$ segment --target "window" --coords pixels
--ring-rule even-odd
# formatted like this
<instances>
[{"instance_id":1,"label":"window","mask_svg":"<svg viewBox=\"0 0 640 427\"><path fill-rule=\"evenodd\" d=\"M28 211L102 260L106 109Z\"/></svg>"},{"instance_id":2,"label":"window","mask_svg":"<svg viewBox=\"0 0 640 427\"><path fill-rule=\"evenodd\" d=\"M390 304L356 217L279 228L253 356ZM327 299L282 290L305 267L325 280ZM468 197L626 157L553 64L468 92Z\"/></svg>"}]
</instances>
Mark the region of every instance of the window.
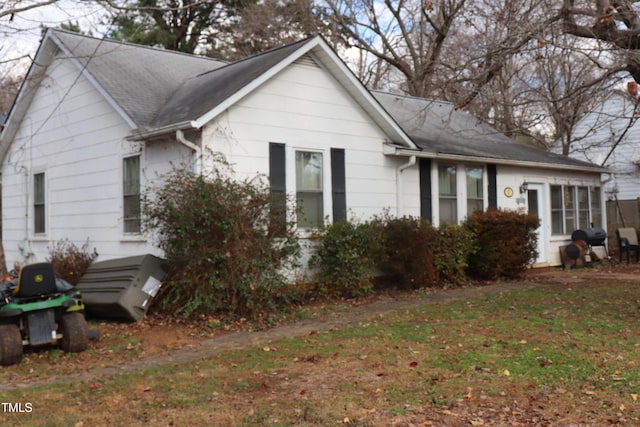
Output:
<instances>
[{"instance_id":1,"label":"window","mask_svg":"<svg viewBox=\"0 0 640 427\"><path fill-rule=\"evenodd\" d=\"M564 200L565 216L565 229L568 234L577 229L578 229L577 224L576 206L575 195L575 187L571 186L565 186L563 189L564 195L563 202Z\"/></svg>"},{"instance_id":2,"label":"window","mask_svg":"<svg viewBox=\"0 0 640 427\"><path fill-rule=\"evenodd\" d=\"M34 233L40 234L45 232L45 173L39 173L34 175Z\"/></svg>"},{"instance_id":3,"label":"window","mask_svg":"<svg viewBox=\"0 0 640 427\"><path fill-rule=\"evenodd\" d=\"M298 214L298 218L297 224L299 228L310 228L322 226L324 216L323 201L323 157L322 153L316 152L296 151L295 159L296 177L296 198Z\"/></svg>"},{"instance_id":4,"label":"window","mask_svg":"<svg viewBox=\"0 0 640 427\"><path fill-rule=\"evenodd\" d=\"M456 166L446 165L438 165L438 172L439 198L439 209L440 223L444 223L457 224L457 200L456 196L457 192L456 179Z\"/></svg>"},{"instance_id":5,"label":"window","mask_svg":"<svg viewBox=\"0 0 640 427\"><path fill-rule=\"evenodd\" d=\"M140 156L131 156L123 159L123 199L124 233L139 233L141 229L140 210Z\"/></svg>"},{"instance_id":6,"label":"window","mask_svg":"<svg viewBox=\"0 0 640 427\"><path fill-rule=\"evenodd\" d=\"M596 226L602 226L602 207L600 198L602 190L598 187L576 186L567 186L555 185L551 187L551 205L552 227L552 234L557 235L569 234L578 229L590 228L592 223Z\"/></svg>"},{"instance_id":7,"label":"window","mask_svg":"<svg viewBox=\"0 0 640 427\"><path fill-rule=\"evenodd\" d=\"M475 167L467 167L466 170L467 194L467 217L477 211L483 211L484 206L483 203L483 169Z\"/></svg>"}]
</instances>

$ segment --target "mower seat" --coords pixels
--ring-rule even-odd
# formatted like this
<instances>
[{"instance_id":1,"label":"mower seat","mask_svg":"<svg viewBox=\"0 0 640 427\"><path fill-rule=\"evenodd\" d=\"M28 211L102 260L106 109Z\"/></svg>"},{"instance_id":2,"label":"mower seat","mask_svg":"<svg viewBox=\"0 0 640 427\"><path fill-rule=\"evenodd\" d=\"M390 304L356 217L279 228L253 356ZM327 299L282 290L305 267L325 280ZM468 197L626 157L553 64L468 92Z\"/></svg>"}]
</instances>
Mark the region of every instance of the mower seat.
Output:
<instances>
[{"instance_id":1,"label":"mower seat","mask_svg":"<svg viewBox=\"0 0 640 427\"><path fill-rule=\"evenodd\" d=\"M18 299L27 299L54 294L58 294L56 285L55 272L51 263L34 263L22 267L19 273L17 286L13 291L13 296Z\"/></svg>"}]
</instances>

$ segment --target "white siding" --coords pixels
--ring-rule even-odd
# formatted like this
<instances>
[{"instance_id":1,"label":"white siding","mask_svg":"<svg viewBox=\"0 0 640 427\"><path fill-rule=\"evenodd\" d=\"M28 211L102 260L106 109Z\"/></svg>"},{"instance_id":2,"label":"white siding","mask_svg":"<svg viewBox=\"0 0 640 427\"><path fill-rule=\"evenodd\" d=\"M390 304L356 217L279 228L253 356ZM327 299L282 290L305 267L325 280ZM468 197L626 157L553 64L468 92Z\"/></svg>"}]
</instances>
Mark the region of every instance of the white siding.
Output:
<instances>
[{"instance_id":1,"label":"white siding","mask_svg":"<svg viewBox=\"0 0 640 427\"><path fill-rule=\"evenodd\" d=\"M203 132L203 139L210 149L223 153L233 165L238 178L251 178L257 173L268 174L269 166L269 142L286 144L288 165L292 164L294 150L323 150L325 165L329 166L330 148L345 148L347 207L352 215L363 220L381 212L384 208L390 208L396 214L396 167L406 160L387 158L381 153L386 136L329 74L319 67L295 64L283 71L207 125ZM325 205L325 214L331 215L330 205ZM294 170L288 170L287 174L289 180ZM404 173L411 179L412 172L408 171ZM330 186L324 186L330 192Z\"/></svg>"},{"instance_id":2,"label":"white siding","mask_svg":"<svg viewBox=\"0 0 640 427\"><path fill-rule=\"evenodd\" d=\"M612 178L605 186L605 190L612 198L616 189L618 199L623 200L635 199L640 197L640 123L638 113L634 110L634 106L627 95L616 93L583 118L576 127L570 153L571 157L589 161L599 165L609 156L604 165L615 172ZM612 147L618 143L613 151Z\"/></svg>"},{"instance_id":3,"label":"white siding","mask_svg":"<svg viewBox=\"0 0 640 427\"><path fill-rule=\"evenodd\" d=\"M29 250L33 252L28 261L43 260L49 255L49 248L62 239L68 239L80 247L88 241L90 249L96 248L102 259L144 253L152 250L144 240L123 243L122 206L122 157L140 151L140 147L124 140L131 128L69 61L56 60L47 70L47 75L39 88L2 166L3 178L3 239L8 263L24 262ZM45 172L46 233L36 235L33 231L33 173Z\"/></svg>"},{"instance_id":4,"label":"white siding","mask_svg":"<svg viewBox=\"0 0 640 427\"><path fill-rule=\"evenodd\" d=\"M543 202L542 227L540 244L545 246L540 249L547 259L540 259L539 263L557 266L562 264L558 247L571 243L571 233L564 235L551 235L550 185L564 185L602 187L600 177L596 174L528 168L524 169L514 166L498 166L497 177L497 184L498 206L503 209L527 212L526 197L520 195L519 188L523 182L541 186ZM505 195L504 191L508 186L514 191L514 195L510 198ZM595 247L596 251L600 256L604 256L604 249ZM606 223L604 208L604 199L601 200L603 219ZM595 224L604 228L606 228L606 224ZM600 197L604 198L603 190Z\"/></svg>"}]
</instances>

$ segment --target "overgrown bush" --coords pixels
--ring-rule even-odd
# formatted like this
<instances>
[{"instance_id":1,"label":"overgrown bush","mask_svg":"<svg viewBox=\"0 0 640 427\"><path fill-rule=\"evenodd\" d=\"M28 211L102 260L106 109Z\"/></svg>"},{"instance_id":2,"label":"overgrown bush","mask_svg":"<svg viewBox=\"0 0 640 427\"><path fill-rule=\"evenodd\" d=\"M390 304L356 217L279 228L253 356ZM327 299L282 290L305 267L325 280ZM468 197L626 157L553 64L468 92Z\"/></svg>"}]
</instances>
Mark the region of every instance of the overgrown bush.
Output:
<instances>
[{"instance_id":1,"label":"overgrown bush","mask_svg":"<svg viewBox=\"0 0 640 427\"><path fill-rule=\"evenodd\" d=\"M395 285L403 289L416 289L424 287L439 287L444 288L461 286L467 283L466 267L469 256L473 249L473 236L469 230L457 225L446 225L436 228L429 222L417 217L408 216L397 218L384 215L373 220L373 225L380 237L381 247L376 256L376 263Z\"/></svg>"},{"instance_id":2,"label":"overgrown bush","mask_svg":"<svg viewBox=\"0 0 640 427\"><path fill-rule=\"evenodd\" d=\"M531 262L537 258L537 237L535 231L539 225L539 219L531 215L496 209L491 209L484 212L476 212L468 218L465 225L475 236L475 254L470 258L468 272L473 277L481 279L492 280L500 278L516 278L521 276Z\"/></svg>"},{"instance_id":3,"label":"overgrown bush","mask_svg":"<svg viewBox=\"0 0 640 427\"><path fill-rule=\"evenodd\" d=\"M468 261L474 250L474 235L467 228L457 225L444 224L437 228L437 237L434 242L435 247L434 252L434 259L435 269L437 273L439 287L447 288L463 286L468 283L467 273Z\"/></svg>"},{"instance_id":4,"label":"overgrown bush","mask_svg":"<svg viewBox=\"0 0 640 427\"><path fill-rule=\"evenodd\" d=\"M71 284L76 285L98 254L95 248L90 253L88 240L79 248L73 243L67 239L62 239L53 246L48 248L49 254L47 261L53 265L57 277L65 280Z\"/></svg>"},{"instance_id":5,"label":"overgrown bush","mask_svg":"<svg viewBox=\"0 0 640 427\"><path fill-rule=\"evenodd\" d=\"M372 281L374 264L372 255L377 242L369 223L355 223L344 220L332 224L320 230L317 235L319 241L311 258L309 266L315 269L314 280L316 288L320 295L332 297L355 297L364 295L372 291L373 287Z\"/></svg>"},{"instance_id":6,"label":"overgrown bush","mask_svg":"<svg viewBox=\"0 0 640 427\"><path fill-rule=\"evenodd\" d=\"M376 264L388 277L394 283L401 289L417 289L425 287L438 285L438 275L435 265L435 255L437 231L431 224L419 218L406 216L397 218L385 214L373 220L372 225L380 239L381 246L375 257Z\"/></svg>"},{"instance_id":7,"label":"overgrown bush","mask_svg":"<svg viewBox=\"0 0 640 427\"><path fill-rule=\"evenodd\" d=\"M166 312L191 317L216 313L237 317L258 318L282 310L287 302L285 270L292 267L299 252L298 242L290 226L277 232L269 228L269 210L271 199L268 187L260 182L234 180L223 162L219 162L217 168L209 175L195 175L183 169L174 170L160 187L147 193L143 201L143 222L145 230L153 232L172 270L167 284L162 287L156 301Z\"/></svg>"}]
</instances>

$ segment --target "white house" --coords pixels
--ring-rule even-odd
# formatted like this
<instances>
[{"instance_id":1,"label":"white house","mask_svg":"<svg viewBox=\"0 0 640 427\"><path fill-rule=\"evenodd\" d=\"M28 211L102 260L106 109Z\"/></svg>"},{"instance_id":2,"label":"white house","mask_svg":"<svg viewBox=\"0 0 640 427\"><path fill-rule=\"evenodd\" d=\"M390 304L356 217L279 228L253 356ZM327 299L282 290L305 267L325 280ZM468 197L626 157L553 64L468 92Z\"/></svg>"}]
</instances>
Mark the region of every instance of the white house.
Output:
<instances>
[{"instance_id":1,"label":"white house","mask_svg":"<svg viewBox=\"0 0 640 427\"><path fill-rule=\"evenodd\" d=\"M614 91L601 103L583 117L578 123L574 131L574 141L571 146L569 156L607 167L611 170L612 176L602 185L606 194L615 195L621 200L634 200L640 196L640 122L640 111L637 97L627 92L619 91Z\"/></svg>"},{"instance_id":2,"label":"white house","mask_svg":"<svg viewBox=\"0 0 640 427\"><path fill-rule=\"evenodd\" d=\"M224 153L239 178L267 176L273 193L286 193L304 202L305 219L297 222L301 233L325 220L333 221L350 216L364 220L387 209L395 215L419 215L435 223L460 222L474 210L495 207L534 212L541 218L538 265L560 265L558 246L566 243L573 230L604 222L600 174L607 169L517 143L447 103L366 90L323 39L314 37L231 64L200 57L80 35L60 30L47 31L1 135L3 240L8 263L45 259L52 244L66 238L79 245L87 241L99 252L101 260L145 253L161 254L140 230L139 203L143 189L179 163L204 171L212 166L209 152Z\"/></svg>"}]
</instances>

